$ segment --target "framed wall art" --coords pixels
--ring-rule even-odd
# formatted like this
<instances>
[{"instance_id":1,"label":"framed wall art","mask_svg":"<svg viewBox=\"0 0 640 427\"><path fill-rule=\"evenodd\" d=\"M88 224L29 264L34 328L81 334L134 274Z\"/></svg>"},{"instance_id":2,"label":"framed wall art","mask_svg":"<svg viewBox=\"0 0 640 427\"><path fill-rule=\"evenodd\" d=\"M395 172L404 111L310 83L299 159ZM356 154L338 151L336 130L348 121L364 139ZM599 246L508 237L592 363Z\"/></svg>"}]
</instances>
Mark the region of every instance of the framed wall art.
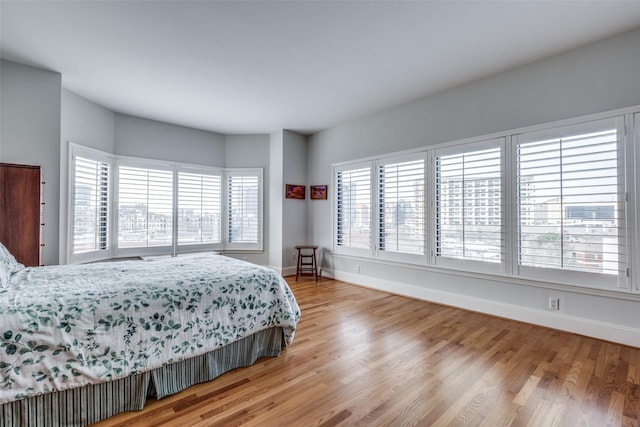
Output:
<instances>
[{"instance_id":1,"label":"framed wall art","mask_svg":"<svg viewBox=\"0 0 640 427\"><path fill-rule=\"evenodd\" d=\"M326 185L314 185L310 186L310 195L311 199L318 200L326 200L327 198L327 194L328 186Z\"/></svg>"},{"instance_id":2,"label":"framed wall art","mask_svg":"<svg viewBox=\"0 0 640 427\"><path fill-rule=\"evenodd\" d=\"M285 197L289 199L305 199L305 195L306 189L304 185L298 185L286 184L285 193Z\"/></svg>"}]
</instances>

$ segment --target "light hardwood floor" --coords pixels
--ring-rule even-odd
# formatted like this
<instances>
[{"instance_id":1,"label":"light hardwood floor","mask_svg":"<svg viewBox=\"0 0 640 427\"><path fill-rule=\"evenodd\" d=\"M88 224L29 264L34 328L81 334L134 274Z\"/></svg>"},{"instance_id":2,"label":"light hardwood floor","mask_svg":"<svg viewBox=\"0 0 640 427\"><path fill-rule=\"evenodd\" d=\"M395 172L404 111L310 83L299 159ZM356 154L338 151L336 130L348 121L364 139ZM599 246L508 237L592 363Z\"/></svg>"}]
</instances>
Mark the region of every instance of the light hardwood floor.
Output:
<instances>
[{"instance_id":1,"label":"light hardwood floor","mask_svg":"<svg viewBox=\"0 0 640 427\"><path fill-rule=\"evenodd\" d=\"M99 426L309 426L556 426L638 426L640 415L640 350L595 339L379 292L327 279L295 281L287 278L301 306L302 315L293 345L276 358L261 359L253 366L229 372L211 382L194 386L176 395L157 401L149 401L143 411L121 414L104 421Z\"/></svg>"}]
</instances>

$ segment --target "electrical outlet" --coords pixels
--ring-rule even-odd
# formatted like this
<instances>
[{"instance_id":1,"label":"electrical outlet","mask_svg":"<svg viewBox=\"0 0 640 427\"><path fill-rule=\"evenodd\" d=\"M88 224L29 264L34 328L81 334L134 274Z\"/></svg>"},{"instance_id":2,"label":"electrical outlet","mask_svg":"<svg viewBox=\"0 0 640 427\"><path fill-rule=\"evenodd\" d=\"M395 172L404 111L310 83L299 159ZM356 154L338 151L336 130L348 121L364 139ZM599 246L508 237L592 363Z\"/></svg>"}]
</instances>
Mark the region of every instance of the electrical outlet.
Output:
<instances>
[{"instance_id":1,"label":"electrical outlet","mask_svg":"<svg viewBox=\"0 0 640 427\"><path fill-rule=\"evenodd\" d=\"M360 273L361 269L360 271L360 265L356 265L356 273Z\"/></svg>"},{"instance_id":2,"label":"electrical outlet","mask_svg":"<svg viewBox=\"0 0 640 427\"><path fill-rule=\"evenodd\" d=\"M548 304L548 309L551 310L558 311L559 309L559 298L555 297L549 297Z\"/></svg>"}]
</instances>

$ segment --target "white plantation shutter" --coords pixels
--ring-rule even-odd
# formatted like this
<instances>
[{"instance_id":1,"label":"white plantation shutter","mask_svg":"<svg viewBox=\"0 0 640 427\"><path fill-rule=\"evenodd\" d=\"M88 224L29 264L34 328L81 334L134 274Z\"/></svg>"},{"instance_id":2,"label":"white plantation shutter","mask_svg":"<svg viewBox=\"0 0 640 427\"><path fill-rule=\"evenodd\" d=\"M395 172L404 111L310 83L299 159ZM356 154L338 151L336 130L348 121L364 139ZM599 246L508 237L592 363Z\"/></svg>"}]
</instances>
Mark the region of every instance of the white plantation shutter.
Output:
<instances>
[{"instance_id":1,"label":"white plantation shutter","mask_svg":"<svg viewBox=\"0 0 640 427\"><path fill-rule=\"evenodd\" d=\"M573 126L520 135L517 138L518 264L532 274L538 274L541 269L563 270L581 273L593 273L593 284L615 283L625 268L624 173L623 153L620 148L621 134L621 119L608 119Z\"/></svg>"},{"instance_id":2,"label":"white plantation shutter","mask_svg":"<svg viewBox=\"0 0 640 427\"><path fill-rule=\"evenodd\" d=\"M389 252L421 255L425 253L425 248L424 171L425 162L424 155L412 156L421 158L404 161L388 159L381 163L378 168L378 200L379 204L378 215L378 247L381 252Z\"/></svg>"},{"instance_id":3,"label":"white plantation shutter","mask_svg":"<svg viewBox=\"0 0 640 427\"><path fill-rule=\"evenodd\" d=\"M171 246L173 242L173 171L153 168L120 165L118 169L118 248L134 248L164 246Z\"/></svg>"},{"instance_id":4,"label":"white plantation shutter","mask_svg":"<svg viewBox=\"0 0 640 427\"><path fill-rule=\"evenodd\" d=\"M347 169L337 169L336 174L336 244L338 248L371 249L371 165Z\"/></svg>"},{"instance_id":5,"label":"white plantation shutter","mask_svg":"<svg viewBox=\"0 0 640 427\"><path fill-rule=\"evenodd\" d=\"M222 225L222 210L221 206L222 200L222 179L221 175L179 172L178 177L178 245L221 243L222 237L221 229Z\"/></svg>"},{"instance_id":6,"label":"white plantation shutter","mask_svg":"<svg viewBox=\"0 0 640 427\"><path fill-rule=\"evenodd\" d=\"M262 187L262 177L261 170L254 170L250 171L233 171L227 172L227 234L228 248L255 249L262 250L262 203L261 199Z\"/></svg>"},{"instance_id":7,"label":"white plantation shutter","mask_svg":"<svg viewBox=\"0 0 640 427\"><path fill-rule=\"evenodd\" d=\"M107 161L97 160L74 155L72 163L72 189L73 193L72 214L73 219L72 230L72 243L71 256L92 252L108 251L110 239L109 220L109 186L111 166Z\"/></svg>"},{"instance_id":8,"label":"white plantation shutter","mask_svg":"<svg viewBox=\"0 0 640 427\"><path fill-rule=\"evenodd\" d=\"M69 142L69 163L70 167L68 233L68 262L84 262L114 257L171 254L200 250L262 251L263 247L263 169L226 169L128 157L119 157Z\"/></svg>"},{"instance_id":9,"label":"white plantation shutter","mask_svg":"<svg viewBox=\"0 0 640 427\"><path fill-rule=\"evenodd\" d=\"M436 188L435 194L436 244L436 263L443 263L445 258L484 263L501 264L504 258L504 248L502 226L502 139L483 142L478 145L473 145L447 150L436 150L435 169Z\"/></svg>"}]
</instances>

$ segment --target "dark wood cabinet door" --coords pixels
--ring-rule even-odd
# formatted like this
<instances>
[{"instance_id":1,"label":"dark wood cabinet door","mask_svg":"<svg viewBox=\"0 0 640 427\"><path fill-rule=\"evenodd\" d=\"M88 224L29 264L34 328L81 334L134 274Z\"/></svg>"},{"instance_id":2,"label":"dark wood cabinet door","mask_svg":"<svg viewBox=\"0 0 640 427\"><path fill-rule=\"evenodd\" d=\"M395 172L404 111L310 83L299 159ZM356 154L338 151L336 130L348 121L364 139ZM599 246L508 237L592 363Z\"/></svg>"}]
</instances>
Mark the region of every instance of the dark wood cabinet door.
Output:
<instances>
[{"instance_id":1,"label":"dark wood cabinet door","mask_svg":"<svg viewBox=\"0 0 640 427\"><path fill-rule=\"evenodd\" d=\"M41 248L40 244L41 230L41 172L39 166L16 165L0 163L0 240L15 257L20 262L28 266L38 266L41 262L40 258Z\"/></svg>"}]
</instances>

